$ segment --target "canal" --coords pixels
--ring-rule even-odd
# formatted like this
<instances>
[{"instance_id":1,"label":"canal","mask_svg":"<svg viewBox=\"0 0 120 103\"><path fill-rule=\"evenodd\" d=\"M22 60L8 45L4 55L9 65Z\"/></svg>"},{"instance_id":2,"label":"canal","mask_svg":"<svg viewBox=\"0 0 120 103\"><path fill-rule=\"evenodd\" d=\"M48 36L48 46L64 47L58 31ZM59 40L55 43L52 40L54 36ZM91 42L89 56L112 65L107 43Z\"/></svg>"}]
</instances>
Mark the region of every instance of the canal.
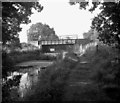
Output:
<instances>
[{"instance_id":1,"label":"canal","mask_svg":"<svg viewBox=\"0 0 120 103\"><path fill-rule=\"evenodd\" d=\"M42 71L44 71L46 67L51 65L52 64L54 63L51 61L30 61L28 62L21 63L16 65L17 69L19 66L19 69L13 72L10 72L8 78L7 76L7 80L3 80L3 86L6 85L10 85L8 86L10 90L10 97L13 101L17 101L20 100L20 101L24 99L26 95L34 92L34 89L31 88L34 87L37 83L39 77Z\"/></svg>"}]
</instances>

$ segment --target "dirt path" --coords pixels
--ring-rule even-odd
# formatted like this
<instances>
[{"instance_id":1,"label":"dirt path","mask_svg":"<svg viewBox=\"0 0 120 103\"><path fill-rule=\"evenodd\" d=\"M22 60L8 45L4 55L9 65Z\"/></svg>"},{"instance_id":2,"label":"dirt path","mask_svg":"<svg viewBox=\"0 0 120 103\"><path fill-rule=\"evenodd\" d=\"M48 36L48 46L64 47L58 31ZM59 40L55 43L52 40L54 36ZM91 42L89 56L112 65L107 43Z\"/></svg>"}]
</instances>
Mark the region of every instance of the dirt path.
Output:
<instances>
[{"instance_id":1,"label":"dirt path","mask_svg":"<svg viewBox=\"0 0 120 103\"><path fill-rule=\"evenodd\" d=\"M65 88L65 93L63 99L63 101L96 101L105 100L109 100L101 90L99 90L98 85L92 80L90 78L92 71L93 68L92 67L90 63L80 62L82 63L79 63L77 67L75 69L71 70L71 72L69 76L69 78L67 82L67 86Z\"/></svg>"}]
</instances>

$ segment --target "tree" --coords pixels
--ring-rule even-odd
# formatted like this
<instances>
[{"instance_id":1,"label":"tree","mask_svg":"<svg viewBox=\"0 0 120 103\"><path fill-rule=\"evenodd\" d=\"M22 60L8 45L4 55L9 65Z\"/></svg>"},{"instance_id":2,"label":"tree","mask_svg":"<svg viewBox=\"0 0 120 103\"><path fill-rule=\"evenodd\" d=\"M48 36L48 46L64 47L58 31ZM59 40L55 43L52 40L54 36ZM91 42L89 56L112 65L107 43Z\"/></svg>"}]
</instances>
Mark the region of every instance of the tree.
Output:
<instances>
[{"instance_id":1,"label":"tree","mask_svg":"<svg viewBox=\"0 0 120 103\"><path fill-rule=\"evenodd\" d=\"M26 24L30 23L29 17L32 13L32 8L33 8L39 12L44 8L37 2L2 2L2 41L3 45L6 45L7 43L11 44L10 43L15 41L13 40L17 40L14 38L18 38L18 32L22 31L21 30L20 24L22 24L20 23Z\"/></svg>"},{"instance_id":2,"label":"tree","mask_svg":"<svg viewBox=\"0 0 120 103\"><path fill-rule=\"evenodd\" d=\"M55 33L54 28L50 28L49 25L44 24L43 31L42 30L43 35L40 36L44 37L41 39L48 40L57 40L58 38L58 37Z\"/></svg>"},{"instance_id":3,"label":"tree","mask_svg":"<svg viewBox=\"0 0 120 103\"><path fill-rule=\"evenodd\" d=\"M95 34L94 33L93 29L91 29L87 32L83 33L83 37L87 39L91 39L91 36Z\"/></svg>"},{"instance_id":4,"label":"tree","mask_svg":"<svg viewBox=\"0 0 120 103\"><path fill-rule=\"evenodd\" d=\"M83 33L83 37L86 39L95 40L98 38L98 33L95 29L91 29L87 32Z\"/></svg>"},{"instance_id":5,"label":"tree","mask_svg":"<svg viewBox=\"0 0 120 103\"><path fill-rule=\"evenodd\" d=\"M31 41L38 40L39 34L41 34L42 33L43 25L42 23L38 23L36 24L32 24L29 29L27 33L28 39L28 41ZM38 29L39 29L39 30L38 31Z\"/></svg>"},{"instance_id":6,"label":"tree","mask_svg":"<svg viewBox=\"0 0 120 103\"><path fill-rule=\"evenodd\" d=\"M58 37L55 33L54 29L49 27L49 25L40 23L36 23L36 24L31 25L30 29L28 31L28 41L35 41L39 39L39 36L41 36L41 39L44 40L54 40L58 39Z\"/></svg>"},{"instance_id":7,"label":"tree","mask_svg":"<svg viewBox=\"0 0 120 103\"><path fill-rule=\"evenodd\" d=\"M88 10L91 12L93 12L98 6L99 4L101 11L96 17L95 16L92 22L92 26L91 27L92 29L96 29L99 33L99 40L103 41L103 43L105 43L109 45L113 45L118 48L120 49L120 18L119 20L120 16L120 1L118 0L111 0L114 2L108 2L105 0L102 1L104 2L97 2L100 0L96 0L96 2L92 2L93 6ZM86 9L87 5L88 7L89 2L79 2L80 5L81 10L82 9ZM74 4L79 3L77 2L70 2L71 5L76 5Z\"/></svg>"},{"instance_id":8,"label":"tree","mask_svg":"<svg viewBox=\"0 0 120 103\"><path fill-rule=\"evenodd\" d=\"M39 12L44 8L37 2L2 2L2 45L4 46L8 45L6 46L12 47L19 46L19 43L18 32L22 31L21 30L20 25L21 23L26 24L28 24L30 22L29 17L32 13L32 8L33 8ZM2 50L2 76L5 77L6 77L8 71L10 71L13 67L14 63L13 63L11 58L9 56L3 48Z\"/></svg>"}]
</instances>

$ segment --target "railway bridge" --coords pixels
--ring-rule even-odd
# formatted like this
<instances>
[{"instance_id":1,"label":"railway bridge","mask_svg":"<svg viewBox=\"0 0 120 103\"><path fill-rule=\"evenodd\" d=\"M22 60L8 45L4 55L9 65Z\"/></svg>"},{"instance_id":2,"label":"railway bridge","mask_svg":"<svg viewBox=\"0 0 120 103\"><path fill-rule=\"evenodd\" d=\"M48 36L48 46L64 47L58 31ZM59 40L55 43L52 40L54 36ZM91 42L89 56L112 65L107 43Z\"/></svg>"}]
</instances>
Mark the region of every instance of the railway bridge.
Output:
<instances>
[{"instance_id":1,"label":"railway bridge","mask_svg":"<svg viewBox=\"0 0 120 103\"><path fill-rule=\"evenodd\" d=\"M61 39L57 40L40 40L38 41L38 45L39 45L43 53L44 51L44 53L51 52L56 52L65 51L69 51L74 52L79 50L80 49L80 45L84 45L90 43L88 42L92 42L90 40L86 39Z\"/></svg>"}]
</instances>

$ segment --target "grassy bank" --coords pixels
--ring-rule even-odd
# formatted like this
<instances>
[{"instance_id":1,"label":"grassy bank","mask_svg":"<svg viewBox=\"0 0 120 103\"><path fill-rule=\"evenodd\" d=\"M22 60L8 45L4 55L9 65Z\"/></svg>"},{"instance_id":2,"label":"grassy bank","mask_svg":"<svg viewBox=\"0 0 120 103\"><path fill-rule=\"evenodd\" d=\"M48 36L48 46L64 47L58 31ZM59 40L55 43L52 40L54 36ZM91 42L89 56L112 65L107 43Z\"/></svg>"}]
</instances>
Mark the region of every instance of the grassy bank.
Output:
<instances>
[{"instance_id":1,"label":"grassy bank","mask_svg":"<svg viewBox=\"0 0 120 103\"><path fill-rule=\"evenodd\" d=\"M38 50L33 50L35 51L29 51L17 52L13 52L9 54L9 56L13 62L14 64L26 61L37 60L55 60L56 58L57 57L45 55L43 54Z\"/></svg>"},{"instance_id":2,"label":"grassy bank","mask_svg":"<svg viewBox=\"0 0 120 103\"><path fill-rule=\"evenodd\" d=\"M97 83L100 89L104 91L107 96L113 100L120 100L119 97L120 99L119 91L120 93L120 57L119 50L107 46L99 45L99 49L96 53L96 51L89 51L85 53L87 54L83 55L83 58L88 60L90 62L92 69L93 67L91 74L91 79Z\"/></svg>"}]
</instances>

